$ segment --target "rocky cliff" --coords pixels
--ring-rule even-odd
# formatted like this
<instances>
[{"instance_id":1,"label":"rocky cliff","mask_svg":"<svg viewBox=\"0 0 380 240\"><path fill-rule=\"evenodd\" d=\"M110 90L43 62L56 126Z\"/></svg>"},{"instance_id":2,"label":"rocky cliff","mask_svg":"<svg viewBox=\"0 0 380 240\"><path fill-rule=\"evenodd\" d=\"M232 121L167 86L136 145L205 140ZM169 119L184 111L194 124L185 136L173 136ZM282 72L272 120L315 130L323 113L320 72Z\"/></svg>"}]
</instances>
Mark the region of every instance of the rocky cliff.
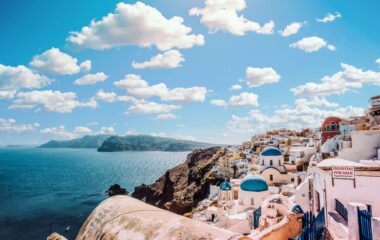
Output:
<instances>
[{"instance_id":1,"label":"rocky cliff","mask_svg":"<svg viewBox=\"0 0 380 240\"><path fill-rule=\"evenodd\" d=\"M187 156L187 160L183 163L169 170L153 184L149 185L144 184L136 187L132 195L134 197L156 206L179 214L183 214L191 211L202 200L208 197L209 193L210 184L219 184L224 180L211 171L220 155L221 147L214 147L206 149L199 149L195 150Z\"/></svg>"}]
</instances>

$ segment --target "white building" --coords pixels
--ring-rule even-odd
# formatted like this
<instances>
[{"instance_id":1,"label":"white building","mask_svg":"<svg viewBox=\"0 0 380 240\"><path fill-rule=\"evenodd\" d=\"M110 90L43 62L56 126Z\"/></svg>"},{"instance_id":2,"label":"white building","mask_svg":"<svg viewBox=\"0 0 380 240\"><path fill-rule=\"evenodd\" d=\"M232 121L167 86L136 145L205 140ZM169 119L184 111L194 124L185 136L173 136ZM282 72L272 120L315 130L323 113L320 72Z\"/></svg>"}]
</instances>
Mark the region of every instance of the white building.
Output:
<instances>
[{"instance_id":1,"label":"white building","mask_svg":"<svg viewBox=\"0 0 380 240\"><path fill-rule=\"evenodd\" d=\"M357 212L357 208L370 210L373 217L380 217L380 204L379 191L375 190L380 188L380 166L374 164L370 165L342 159L338 158L331 158L322 161L312 168L312 175L303 182L296 190L295 199L295 203L300 205L305 212L311 210L315 215L324 208L326 215L326 226L334 239L359 239L350 237L357 235L359 226ZM353 179L344 178L333 177L333 170L339 167L347 169ZM343 206L347 213L346 217L348 221L344 221L343 215L336 210L338 205ZM376 231L380 231L379 227ZM353 171L349 170L353 168Z\"/></svg>"},{"instance_id":2,"label":"white building","mask_svg":"<svg viewBox=\"0 0 380 240\"><path fill-rule=\"evenodd\" d=\"M242 179L238 192L238 201L237 212L244 212L248 210L253 210L260 207L261 203L270 195L268 185L263 177L259 175L248 175Z\"/></svg>"}]
</instances>

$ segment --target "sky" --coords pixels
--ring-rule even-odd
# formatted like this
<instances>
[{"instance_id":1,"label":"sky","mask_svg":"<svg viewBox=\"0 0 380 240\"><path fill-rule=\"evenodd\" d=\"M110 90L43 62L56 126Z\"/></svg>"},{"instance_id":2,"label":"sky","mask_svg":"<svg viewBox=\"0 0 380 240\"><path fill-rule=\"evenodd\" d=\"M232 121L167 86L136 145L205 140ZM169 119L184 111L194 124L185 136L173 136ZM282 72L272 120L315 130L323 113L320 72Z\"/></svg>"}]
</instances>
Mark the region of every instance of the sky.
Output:
<instances>
[{"instance_id":1,"label":"sky","mask_svg":"<svg viewBox=\"0 0 380 240\"><path fill-rule=\"evenodd\" d=\"M369 98L380 93L380 30L378 26L380 5L377 0L352 1L331 0L327 1L277 0L199 0L184 1L172 0L150 1L78 0L55 1L46 0L1 0L0 5L0 144L39 144L52 139L70 139L92 134L146 134L215 143L238 144L254 135L275 128L301 129L307 127L318 127L325 118L332 115L343 117L362 115L367 107Z\"/></svg>"}]
</instances>

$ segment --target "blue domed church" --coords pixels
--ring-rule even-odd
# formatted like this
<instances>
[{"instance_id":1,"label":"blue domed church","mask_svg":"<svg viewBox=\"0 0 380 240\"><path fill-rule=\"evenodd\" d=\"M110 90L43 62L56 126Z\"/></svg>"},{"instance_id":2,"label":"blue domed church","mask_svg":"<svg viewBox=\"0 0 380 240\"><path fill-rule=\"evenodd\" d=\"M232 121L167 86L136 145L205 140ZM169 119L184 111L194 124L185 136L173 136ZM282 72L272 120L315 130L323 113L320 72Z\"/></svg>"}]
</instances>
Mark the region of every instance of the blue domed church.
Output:
<instances>
[{"instance_id":1,"label":"blue domed church","mask_svg":"<svg viewBox=\"0 0 380 240\"><path fill-rule=\"evenodd\" d=\"M270 194L268 185L266 181L262 176L258 175L248 175L242 179L238 192L238 212L243 212L250 209L254 209L259 208L263 200L265 200Z\"/></svg>"},{"instance_id":2,"label":"blue domed church","mask_svg":"<svg viewBox=\"0 0 380 240\"><path fill-rule=\"evenodd\" d=\"M276 185L287 184L291 182L293 178L291 174L288 174L284 166L284 157L282 153L277 147L270 146L263 149L259 156L259 167L260 173L269 185Z\"/></svg>"}]
</instances>

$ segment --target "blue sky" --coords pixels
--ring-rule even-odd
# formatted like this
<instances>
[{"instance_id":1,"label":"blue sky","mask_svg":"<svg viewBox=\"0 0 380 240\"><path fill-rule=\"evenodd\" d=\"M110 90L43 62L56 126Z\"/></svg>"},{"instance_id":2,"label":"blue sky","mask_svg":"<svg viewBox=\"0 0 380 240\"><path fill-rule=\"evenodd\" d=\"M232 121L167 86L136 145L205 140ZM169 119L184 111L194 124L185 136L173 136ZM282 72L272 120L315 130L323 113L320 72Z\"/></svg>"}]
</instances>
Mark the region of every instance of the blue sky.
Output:
<instances>
[{"instance_id":1,"label":"blue sky","mask_svg":"<svg viewBox=\"0 0 380 240\"><path fill-rule=\"evenodd\" d=\"M111 0L49 1L3 0L0 7L0 144L36 144L52 139L69 139L86 134L109 133L122 135L129 134L148 134L220 143L239 143L253 134L280 127L300 128L318 126L324 117L331 115L346 117L362 114L368 104L369 97L379 94L380 76L380 37L378 14L380 7L379 1L324 1L266 0L182 1L171 0L155 1L115 1ZM140 63L140 68L132 67L133 62ZM240 89L230 90L232 85L239 85Z\"/></svg>"}]
</instances>

